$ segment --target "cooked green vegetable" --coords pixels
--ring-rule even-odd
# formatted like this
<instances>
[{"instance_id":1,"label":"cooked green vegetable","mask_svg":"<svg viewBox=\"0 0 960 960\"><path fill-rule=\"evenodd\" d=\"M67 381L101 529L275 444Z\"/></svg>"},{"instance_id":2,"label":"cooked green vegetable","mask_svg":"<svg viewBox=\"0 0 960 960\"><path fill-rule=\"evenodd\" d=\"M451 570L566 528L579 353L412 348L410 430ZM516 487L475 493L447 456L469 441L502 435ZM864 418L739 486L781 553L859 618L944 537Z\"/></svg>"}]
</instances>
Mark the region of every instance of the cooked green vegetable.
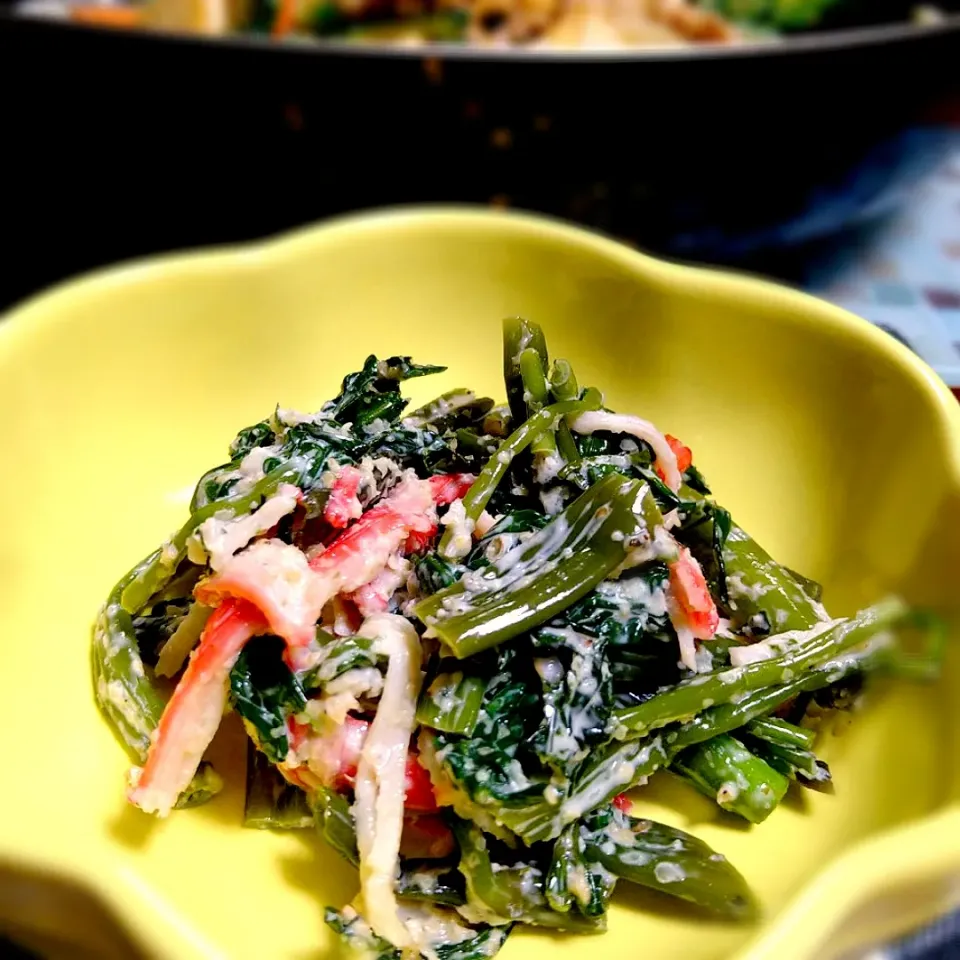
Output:
<instances>
[{"instance_id":1,"label":"cooked green vegetable","mask_svg":"<svg viewBox=\"0 0 960 960\"><path fill-rule=\"evenodd\" d=\"M572 400L581 396L577 380L571 364L566 359L556 359L553 364L549 379L550 391L556 401ZM559 452L566 463L575 465L579 459L579 451L568 424L564 421L560 423L557 429L556 439Z\"/></svg>"},{"instance_id":2,"label":"cooked green vegetable","mask_svg":"<svg viewBox=\"0 0 960 960\"><path fill-rule=\"evenodd\" d=\"M811 636L794 638L789 636L771 644L777 655L770 658L683 681L673 688L618 714L619 721L634 737L677 720L687 719L716 704L728 703L745 693L781 683L786 683L805 672L839 657L883 630L892 627L906 615L907 607L898 599L889 599L860 613L849 620L828 622Z\"/></svg>"},{"instance_id":3,"label":"cooked green vegetable","mask_svg":"<svg viewBox=\"0 0 960 960\"><path fill-rule=\"evenodd\" d=\"M746 744L750 750L782 774L805 785L822 784L831 781L830 770L826 763L818 759L812 749L815 738L815 732L777 718L760 718L750 721L743 729Z\"/></svg>"},{"instance_id":4,"label":"cooked green vegetable","mask_svg":"<svg viewBox=\"0 0 960 960\"><path fill-rule=\"evenodd\" d=\"M355 866L359 865L355 828L349 802L343 796L328 788L319 788L313 792L311 799L317 828L324 840L346 860Z\"/></svg>"},{"instance_id":5,"label":"cooked green vegetable","mask_svg":"<svg viewBox=\"0 0 960 960\"><path fill-rule=\"evenodd\" d=\"M347 907L342 912L327 907L324 916L325 922L338 934L344 947L365 960L401 960L403 954L385 939L376 935L366 921L353 908ZM496 954L502 946L510 930L509 926L480 928L475 936L458 942L431 942L430 951L440 960L486 960Z\"/></svg>"},{"instance_id":6,"label":"cooked green vegetable","mask_svg":"<svg viewBox=\"0 0 960 960\"><path fill-rule=\"evenodd\" d=\"M396 420L408 402L400 395L400 383L406 380L442 372L447 368L440 366L414 364L409 357L391 357L382 361L372 355L367 358L361 371L350 374L343 380L340 394L324 408L324 412L339 422L366 425L377 419Z\"/></svg>"},{"instance_id":7,"label":"cooked green vegetable","mask_svg":"<svg viewBox=\"0 0 960 960\"><path fill-rule=\"evenodd\" d=\"M132 626L136 637L139 654L144 663L152 667L156 666L159 652L178 628L188 613L191 603L190 599L185 598L169 602L157 603L149 614L142 614L132 619Z\"/></svg>"},{"instance_id":8,"label":"cooked green vegetable","mask_svg":"<svg viewBox=\"0 0 960 960\"><path fill-rule=\"evenodd\" d=\"M247 771L244 816L244 826L259 829L302 829L312 826L316 820L307 795L304 791L285 780L271 761L249 741L247 756Z\"/></svg>"},{"instance_id":9,"label":"cooked green vegetable","mask_svg":"<svg viewBox=\"0 0 960 960\"><path fill-rule=\"evenodd\" d=\"M745 880L727 860L698 839L680 830L652 821L633 818L611 807L606 807L585 818L580 828L587 854L612 874L626 880L682 898L732 919L748 919L756 911L755 901Z\"/></svg>"},{"instance_id":10,"label":"cooked green vegetable","mask_svg":"<svg viewBox=\"0 0 960 960\"><path fill-rule=\"evenodd\" d=\"M150 560L148 559L122 579L99 612L94 625L91 652L92 677L96 702L134 764L140 764L145 761L164 708L164 702L146 671L140 655L132 618L119 601L123 590ZM210 800L222 787L222 781L209 764L202 764L177 801L176 806L195 806Z\"/></svg>"},{"instance_id":11,"label":"cooked green vegetable","mask_svg":"<svg viewBox=\"0 0 960 960\"><path fill-rule=\"evenodd\" d=\"M613 414L596 387L581 388L569 361L549 362L543 332L518 318L504 323L504 376L509 410L466 389L452 390L403 418L402 381L440 371L405 357L369 358L314 415L281 409L238 433L223 464L201 476L185 525L117 584L97 618L91 652L96 700L135 762L127 793L133 804L159 815L209 799L222 784L203 756L225 711L238 713L249 738L245 824L266 829L311 828L358 872L361 894L353 905L326 914L345 946L382 960L483 960L494 955L515 921L573 934L601 932L618 881L635 882L738 920L752 916L753 900L741 874L699 840L669 826L626 816L627 796L662 770L686 779L730 812L758 825L774 810L792 781L813 788L830 781L830 771L814 752L817 719L854 703L868 673L926 681L937 675L946 643L943 625L891 598L845 619L829 620L818 583L774 561L713 498L686 445L637 417ZM153 670L177 684L169 701Z\"/></svg>"},{"instance_id":12,"label":"cooked green vegetable","mask_svg":"<svg viewBox=\"0 0 960 960\"><path fill-rule=\"evenodd\" d=\"M527 418L549 404L549 392L544 364L538 352L532 348L527 348L520 352L519 361L520 373L524 388L523 398L525 403ZM534 453L555 450L552 437L542 437L535 441L532 448ZM545 440L549 440L545 447L537 445L543 444Z\"/></svg>"},{"instance_id":13,"label":"cooked green vegetable","mask_svg":"<svg viewBox=\"0 0 960 960\"><path fill-rule=\"evenodd\" d=\"M590 747L607 740L612 729L613 695L612 674L606 652L606 638L579 633L572 626L553 626L548 624L534 631L533 639L536 669L542 683L543 718L531 741L542 761L567 776L586 755Z\"/></svg>"},{"instance_id":14,"label":"cooked green vegetable","mask_svg":"<svg viewBox=\"0 0 960 960\"><path fill-rule=\"evenodd\" d=\"M712 798L724 809L737 814L753 823L761 823L770 815L785 795L789 782L787 778L750 751L739 741L729 735L720 735L683 752L671 762L671 768L693 784L705 795Z\"/></svg>"},{"instance_id":15,"label":"cooked green vegetable","mask_svg":"<svg viewBox=\"0 0 960 960\"><path fill-rule=\"evenodd\" d=\"M230 673L230 685L232 701L237 712L249 726L258 746L272 763L279 763L285 761L289 748L287 724L289 716L303 710L307 702L304 690L299 679L282 660L283 642L277 637L265 636L255 638L243 649Z\"/></svg>"},{"instance_id":16,"label":"cooked green vegetable","mask_svg":"<svg viewBox=\"0 0 960 960\"><path fill-rule=\"evenodd\" d=\"M753 738L769 743L774 746L786 747L798 749L811 749L816 738L815 732L796 725L775 717L763 717L751 721L744 726L744 732Z\"/></svg>"},{"instance_id":17,"label":"cooked green vegetable","mask_svg":"<svg viewBox=\"0 0 960 960\"><path fill-rule=\"evenodd\" d=\"M420 724L440 731L468 736L472 734L477 724L487 683L482 677L467 675L455 668L452 672L438 673L429 685L422 691L417 712L417 720Z\"/></svg>"},{"instance_id":18,"label":"cooked green vegetable","mask_svg":"<svg viewBox=\"0 0 960 960\"><path fill-rule=\"evenodd\" d=\"M180 795L175 805L175 809L187 809L207 803L222 790L224 785L223 780L208 761L201 761L196 772L187 788Z\"/></svg>"},{"instance_id":19,"label":"cooked green vegetable","mask_svg":"<svg viewBox=\"0 0 960 960\"><path fill-rule=\"evenodd\" d=\"M460 821L453 826L461 852L459 869L465 878L468 899L485 921L495 926L518 922L579 932L602 932L605 928L605 916L588 917L572 911L560 912L546 904L543 873L535 863L519 862L510 864L493 862L484 836L478 828Z\"/></svg>"},{"instance_id":20,"label":"cooked green vegetable","mask_svg":"<svg viewBox=\"0 0 960 960\"><path fill-rule=\"evenodd\" d=\"M581 496L549 524L485 569L465 575L455 584L418 603L414 614L461 659L511 638L539 624L575 602L626 560L629 552L647 530L644 520L633 510L648 494L637 481L630 481L617 474L610 474Z\"/></svg>"},{"instance_id":21,"label":"cooked green vegetable","mask_svg":"<svg viewBox=\"0 0 960 960\"><path fill-rule=\"evenodd\" d=\"M356 636L334 637L318 629L318 639L322 643L323 657L319 664L303 673L298 679L303 688L308 691L319 689L351 670L375 666L379 658L374 650L374 641L367 637Z\"/></svg>"},{"instance_id":22,"label":"cooked green vegetable","mask_svg":"<svg viewBox=\"0 0 960 960\"><path fill-rule=\"evenodd\" d=\"M781 31L792 31L811 28L821 23L826 15L833 9L846 3L850 0L698 0L699 5L717 12L735 22L740 22L763 28Z\"/></svg>"},{"instance_id":23,"label":"cooked green vegetable","mask_svg":"<svg viewBox=\"0 0 960 960\"><path fill-rule=\"evenodd\" d=\"M545 433L553 429L556 422L564 415L583 412L593 408L589 400L576 400L556 403L542 409L528 419L500 444L496 453L492 456L463 500L466 521L470 531L484 510L494 491L505 475L514 458ZM439 554L450 559L458 556L455 549L454 528L449 526L440 540Z\"/></svg>"},{"instance_id":24,"label":"cooked green vegetable","mask_svg":"<svg viewBox=\"0 0 960 960\"><path fill-rule=\"evenodd\" d=\"M457 389L448 392L412 412L404 417L404 424L411 427L430 427L437 430L447 430L454 429L462 424L473 424L481 420L494 407L494 402L488 398L479 398L471 391L464 389Z\"/></svg>"},{"instance_id":25,"label":"cooked green vegetable","mask_svg":"<svg viewBox=\"0 0 960 960\"><path fill-rule=\"evenodd\" d=\"M583 831L579 824L570 824L560 835L555 842L544 885L546 899L552 910L564 913L574 910L590 918L601 917L605 912L616 883L616 876L588 853Z\"/></svg>"},{"instance_id":26,"label":"cooked green vegetable","mask_svg":"<svg viewBox=\"0 0 960 960\"><path fill-rule=\"evenodd\" d=\"M526 350L533 350L539 357L542 371L548 368L548 356L545 338L542 330L538 325L518 317L504 319L503 324L503 370L506 393L509 409L515 425L521 424L528 416L527 402L524 398L525 389L520 364L522 353Z\"/></svg>"},{"instance_id":27,"label":"cooked green vegetable","mask_svg":"<svg viewBox=\"0 0 960 960\"><path fill-rule=\"evenodd\" d=\"M397 895L414 900L422 900L456 906L464 903L463 881L452 864L437 864L432 861L424 862L406 861L402 864L396 883ZM358 866L359 861L354 823L349 804L343 796L327 788L320 788L312 794L313 815L312 819L324 841L353 866Z\"/></svg>"},{"instance_id":28,"label":"cooked green vegetable","mask_svg":"<svg viewBox=\"0 0 960 960\"><path fill-rule=\"evenodd\" d=\"M94 690L100 709L108 719L134 762L143 762L150 746L152 733L156 729L163 711L164 702L144 668L131 615L121 604L122 591L152 561L149 557L118 584L98 614L93 630L92 657Z\"/></svg>"},{"instance_id":29,"label":"cooked green vegetable","mask_svg":"<svg viewBox=\"0 0 960 960\"><path fill-rule=\"evenodd\" d=\"M767 553L738 526L733 525L724 543L723 556L730 602L732 623L739 627L750 627L758 634L809 630L824 619L817 604L790 572L773 561ZM765 629L757 629L760 624L765 625Z\"/></svg>"},{"instance_id":30,"label":"cooked green vegetable","mask_svg":"<svg viewBox=\"0 0 960 960\"><path fill-rule=\"evenodd\" d=\"M293 465L279 465L266 475L247 493L230 496L223 500L210 503L192 513L190 519L164 544L142 562L121 582L120 603L126 612L132 614L140 612L154 595L170 581L186 557L188 540L204 521L217 515L217 519L239 517L252 512L284 483L294 483L298 480L300 471Z\"/></svg>"},{"instance_id":31,"label":"cooked green vegetable","mask_svg":"<svg viewBox=\"0 0 960 960\"><path fill-rule=\"evenodd\" d=\"M529 745L541 711L535 674L528 665L530 659L520 647L501 647L498 652L495 671L487 684L475 727L468 735L460 737L441 733L433 737L438 760L454 781L478 807L491 809L493 815L500 815L502 805L516 805L528 797L541 795L546 778L530 778L526 771L533 760Z\"/></svg>"}]
</instances>

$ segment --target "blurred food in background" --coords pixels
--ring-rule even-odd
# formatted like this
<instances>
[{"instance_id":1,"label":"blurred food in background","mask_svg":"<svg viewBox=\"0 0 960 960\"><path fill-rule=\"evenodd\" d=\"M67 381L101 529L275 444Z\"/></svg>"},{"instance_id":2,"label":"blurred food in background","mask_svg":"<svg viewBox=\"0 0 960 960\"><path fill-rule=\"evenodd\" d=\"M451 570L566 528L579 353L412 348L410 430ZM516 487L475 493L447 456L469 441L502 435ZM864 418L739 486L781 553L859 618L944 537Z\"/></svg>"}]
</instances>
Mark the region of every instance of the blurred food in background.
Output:
<instances>
[{"instance_id":1,"label":"blurred food in background","mask_svg":"<svg viewBox=\"0 0 960 960\"><path fill-rule=\"evenodd\" d=\"M430 43L462 43L482 47L601 49L776 41L789 34L886 22L936 23L945 15L939 6L906 0L146 0L140 3L94 2L71 3L66 0L26 0L19 5L20 12L64 17L95 26L221 34L249 32L296 40L325 39L349 42L415 46Z\"/></svg>"},{"instance_id":2,"label":"blurred food in background","mask_svg":"<svg viewBox=\"0 0 960 960\"><path fill-rule=\"evenodd\" d=\"M85 269L156 252L259 238L349 211L399 204L464 203L537 211L570 220L663 255L793 277L794 250L892 213L953 149L960 99L960 0L938 0L946 19L918 25L911 0L673 0L473 0L456 10L429 5L451 0L277 0L145 0L143 6L67 7L64 0L30 0L32 15L7 15L0 0L0 89L10 93L4 104L5 151L0 171L12 197L0 226L0 242L17 251L17 268L0 274L0 305ZM656 29L675 46L624 46L612 17L616 2L638 14L669 11L675 20ZM739 41L676 43L683 15L716 15ZM474 36L493 33L478 42L425 42Z\"/></svg>"}]
</instances>

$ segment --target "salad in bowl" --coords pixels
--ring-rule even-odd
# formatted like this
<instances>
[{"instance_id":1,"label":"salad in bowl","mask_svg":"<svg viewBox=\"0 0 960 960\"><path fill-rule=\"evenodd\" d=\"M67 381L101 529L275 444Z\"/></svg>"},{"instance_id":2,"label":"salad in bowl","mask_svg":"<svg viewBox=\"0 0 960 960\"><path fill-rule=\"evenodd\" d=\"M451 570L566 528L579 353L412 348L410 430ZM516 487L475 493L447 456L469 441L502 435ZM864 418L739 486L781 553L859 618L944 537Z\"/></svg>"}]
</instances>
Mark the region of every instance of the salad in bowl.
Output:
<instances>
[{"instance_id":1,"label":"salad in bowl","mask_svg":"<svg viewBox=\"0 0 960 960\"><path fill-rule=\"evenodd\" d=\"M892 596L849 617L831 617L816 582L778 563L716 502L689 446L637 415L608 409L597 386L580 384L570 361L549 358L543 331L529 320L510 319L503 326L504 405L459 388L409 412L401 384L443 370L402 356L369 359L316 414L280 409L236 434L226 462L206 472L195 486L188 522L118 582L96 617L91 652L98 705L131 756L127 800L159 818L208 801L223 783L204 755L227 710L238 713L248 735L246 824L267 829L317 828L330 847L358 869L360 893L351 903L330 905L325 918L347 945L369 956L466 960L494 955L517 923L577 934L602 932L616 885L641 884L732 920L749 920L757 909L749 887L726 857L686 831L631 814L633 797L660 771L669 771L734 817L760 825L792 789L829 789L832 772L816 753L817 725L855 702L864 677L875 672L919 678L936 675L943 637L935 622Z\"/></svg>"}]
</instances>

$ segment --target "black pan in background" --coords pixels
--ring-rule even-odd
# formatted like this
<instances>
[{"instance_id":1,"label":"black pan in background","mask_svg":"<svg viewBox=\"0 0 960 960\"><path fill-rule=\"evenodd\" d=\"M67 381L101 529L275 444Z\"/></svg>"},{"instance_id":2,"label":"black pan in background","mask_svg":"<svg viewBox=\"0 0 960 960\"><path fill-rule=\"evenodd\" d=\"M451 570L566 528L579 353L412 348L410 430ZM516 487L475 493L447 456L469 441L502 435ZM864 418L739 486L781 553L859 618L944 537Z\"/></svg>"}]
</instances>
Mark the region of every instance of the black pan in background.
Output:
<instances>
[{"instance_id":1,"label":"black pan in background","mask_svg":"<svg viewBox=\"0 0 960 960\"><path fill-rule=\"evenodd\" d=\"M155 251L255 238L344 211L398 203L479 202L544 211L592 226L661 253L701 260L756 264L785 246L807 241L889 208L908 186L940 160L948 136L933 123L960 90L960 16L934 28L899 26L823 34L768 47L629 52L625 55L485 53L459 47L424 51L287 45L242 38L218 40L92 30L59 23L0 17L0 166L5 198L0 227L7 262L0 274L0 302L9 302L62 277L105 263Z\"/></svg>"}]
</instances>

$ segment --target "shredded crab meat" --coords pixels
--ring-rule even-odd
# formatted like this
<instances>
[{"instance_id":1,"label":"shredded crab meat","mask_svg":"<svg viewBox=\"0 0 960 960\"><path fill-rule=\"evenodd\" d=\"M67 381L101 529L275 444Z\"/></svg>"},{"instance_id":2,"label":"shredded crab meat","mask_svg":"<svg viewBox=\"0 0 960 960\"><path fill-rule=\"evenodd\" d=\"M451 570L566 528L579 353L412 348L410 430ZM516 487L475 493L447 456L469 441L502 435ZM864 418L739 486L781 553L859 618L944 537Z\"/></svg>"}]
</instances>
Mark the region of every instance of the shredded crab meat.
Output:
<instances>
[{"instance_id":1,"label":"shredded crab meat","mask_svg":"<svg viewBox=\"0 0 960 960\"><path fill-rule=\"evenodd\" d=\"M204 521L199 527L196 534L208 556L211 569L216 572L222 570L234 555L254 539L273 529L282 518L292 513L299 502L300 490L291 484L282 484L271 498L266 499L260 507L251 513L240 517L223 519L217 514Z\"/></svg>"},{"instance_id":2,"label":"shredded crab meat","mask_svg":"<svg viewBox=\"0 0 960 960\"><path fill-rule=\"evenodd\" d=\"M398 553L389 558L384 568L370 581L348 595L349 599L355 604L360 614L365 617L381 612L387 612L392 597L406 582L411 569L411 564Z\"/></svg>"},{"instance_id":3,"label":"shredded crab meat","mask_svg":"<svg viewBox=\"0 0 960 960\"><path fill-rule=\"evenodd\" d=\"M661 470L666 484L674 492L679 490L682 480L678 466L676 454L665 436L650 422L629 414L617 414L604 411L589 411L578 415L571 425L571 429L578 433L587 435L600 431L615 433L627 433L649 444L653 451L656 464Z\"/></svg>"},{"instance_id":4,"label":"shredded crab meat","mask_svg":"<svg viewBox=\"0 0 960 960\"><path fill-rule=\"evenodd\" d=\"M358 493L365 474L353 466L344 466L334 480L324 512L324 519L333 528L342 529L348 526L351 521L357 519L362 515L363 509Z\"/></svg>"},{"instance_id":5,"label":"shredded crab meat","mask_svg":"<svg viewBox=\"0 0 960 960\"><path fill-rule=\"evenodd\" d=\"M677 559L668 564L671 600L670 611L671 619L678 633L681 628L689 632L693 638L704 641L713 639L720 625L719 613L709 591L709 587L699 563L685 546L677 544Z\"/></svg>"},{"instance_id":6,"label":"shredded crab meat","mask_svg":"<svg viewBox=\"0 0 960 960\"><path fill-rule=\"evenodd\" d=\"M366 919L377 933L401 949L415 947L414 939L399 915L394 879L398 865L403 821L407 751L415 726L416 705L421 681L421 650L416 631L406 618L388 614L379 614L366 619L359 634L375 640L375 650L389 660L379 707L363 745L357 772L354 809L360 866L360 879Z\"/></svg>"},{"instance_id":7,"label":"shredded crab meat","mask_svg":"<svg viewBox=\"0 0 960 960\"><path fill-rule=\"evenodd\" d=\"M202 602L212 606L229 596L245 598L259 608L268 620L271 631L282 637L291 649L291 660L297 648L307 648L315 638L316 625L324 606L338 594L352 592L371 582L384 568L413 532L436 530L436 513L431 485L410 473L387 498L364 514L326 549L308 561L306 555L296 547L274 540L259 541L228 561L222 571L199 584L194 594Z\"/></svg>"},{"instance_id":8,"label":"shredded crab meat","mask_svg":"<svg viewBox=\"0 0 960 960\"><path fill-rule=\"evenodd\" d=\"M260 612L246 601L233 599L225 602L208 620L197 648L191 656L187 668L164 711L156 731L143 768L133 768L130 774L129 800L145 811L164 817L170 812L180 794L189 784L218 728L227 703L227 685L230 671L249 638L264 630L267 624Z\"/></svg>"},{"instance_id":9,"label":"shredded crab meat","mask_svg":"<svg viewBox=\"0 0 960 960\"><path fill-rule=\"evenodd\" d=\"M278 540L262 540L256 542L228 562L221 572L200 583L194 593L200 602L214 606L227 597L237 597L247 600L261 610L268 622L272 632L282 637L292 646L306 646L315 638L315 626L324 605L337 590L331 592L327 583L315 575L302 550Z\"/></svg>"}]
</instances>

